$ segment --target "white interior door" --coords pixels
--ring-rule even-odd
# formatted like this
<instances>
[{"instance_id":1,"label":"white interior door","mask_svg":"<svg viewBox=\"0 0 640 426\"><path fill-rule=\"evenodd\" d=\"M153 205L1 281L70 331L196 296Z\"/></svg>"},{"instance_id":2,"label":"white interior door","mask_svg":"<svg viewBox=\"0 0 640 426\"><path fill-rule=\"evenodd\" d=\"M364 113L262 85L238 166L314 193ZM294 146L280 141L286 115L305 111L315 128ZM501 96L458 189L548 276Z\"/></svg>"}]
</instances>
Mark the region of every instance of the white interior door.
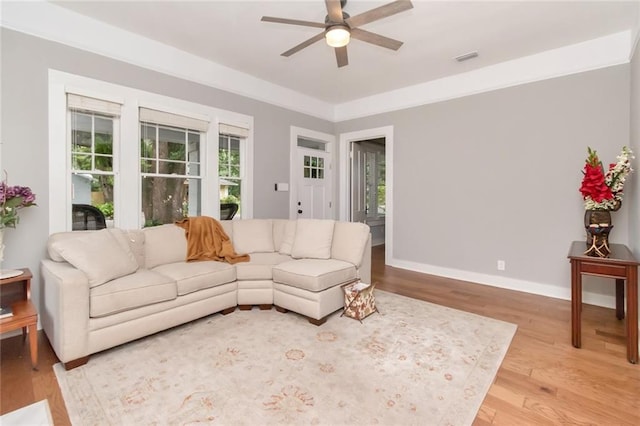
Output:
<instances>
[{"instance_id":1,"label":"white interior door","mask_svg":"<svg viewBox=\"0 0 640 426\"><path fill-rule=\"evenodd\" d=\"M361 222L366 223L367 214L366 209L366 183L365 168L366 154L359 143L353 142L351 146L350 158L351 162L351 221L356 222Z\"/></svg>"},{"instance_id":2,"label":"white interior door","mask_svg":"<svg viewBox=\"0 0 640 426\"><path fill-rule=\"evenodd\" d=\"M297 195L298 199L296 207L297 214L297 218L328 219L332 218L331 211L331 173L330 154L324 151L302 148L298 148L297 163L296 167L297 171Z\"/></svg>"}]
</instances>

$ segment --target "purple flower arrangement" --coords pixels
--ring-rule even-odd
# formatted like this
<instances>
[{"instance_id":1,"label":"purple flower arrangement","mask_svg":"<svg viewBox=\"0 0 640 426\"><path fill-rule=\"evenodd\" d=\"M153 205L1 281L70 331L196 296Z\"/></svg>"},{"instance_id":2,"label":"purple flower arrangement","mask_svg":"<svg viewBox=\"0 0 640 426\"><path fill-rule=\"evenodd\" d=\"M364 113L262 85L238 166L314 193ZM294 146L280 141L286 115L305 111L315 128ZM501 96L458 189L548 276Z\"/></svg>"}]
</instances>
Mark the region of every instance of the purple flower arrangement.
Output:
<instances>
[{"instance_id":1,"label":"purple flower arrangement","mask_svg":"<svg viewBox=\"0 0 640 426\"><path fill-rule=\"evenodd\" d=\"M3 180L0 184L0 229L8 227L15 228L19 221L18 211L23 208L29 207L35 205L35 196L29 187L19 186L10 186Z\"/></svg>"}]
</instances>

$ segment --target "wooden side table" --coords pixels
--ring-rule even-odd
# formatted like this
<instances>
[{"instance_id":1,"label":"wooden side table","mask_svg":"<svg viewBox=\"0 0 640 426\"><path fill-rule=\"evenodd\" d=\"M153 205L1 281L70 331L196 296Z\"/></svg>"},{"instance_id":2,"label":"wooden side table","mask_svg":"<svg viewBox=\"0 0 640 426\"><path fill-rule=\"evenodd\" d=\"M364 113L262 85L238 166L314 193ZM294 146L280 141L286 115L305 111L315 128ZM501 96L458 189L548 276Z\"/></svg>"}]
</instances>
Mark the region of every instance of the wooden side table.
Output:
<instances>
[{"instance_id":1,"label":"wooden side table","mask_svg":"<svg viewBox=\"0 0 640 426\"><path fill-rule=\"evenodd\" d=\"M585 241L574 241L571 245L568 256L571 264L572 318L572 345L577 348L581 348L582 275L590 275L611 278L615 279L616 287L616 317L620 320L625 317L624 302L626 280L627 312L626 326L627 342L627 357L630 363L636 364L638 360L638 262L628 248L621 244L610 244L611 254L605 258L584 255L586 248Z\"/></svg>"},{"instance_id":2,"label":"wooden side table","mask_svg":"<svg viewBox=\"0 0 640 426\"><path fill-rule=\"evenodd\" d=\"M12 316L0 319L0 333L6 332L22 328L23 337L25 338L28 330L31 360L33 369L37 369L38 350L37 343L37 320L38 316L37 311L31 300L31 286L32 272L27 268L22 268L23 273L17 276L0 280L0 286L5 286L15 283L22 283L22 292L18 295L14 294L7 297L0 297L4 306L6 299L14 312Z\"/></svg>"}]
</instances>

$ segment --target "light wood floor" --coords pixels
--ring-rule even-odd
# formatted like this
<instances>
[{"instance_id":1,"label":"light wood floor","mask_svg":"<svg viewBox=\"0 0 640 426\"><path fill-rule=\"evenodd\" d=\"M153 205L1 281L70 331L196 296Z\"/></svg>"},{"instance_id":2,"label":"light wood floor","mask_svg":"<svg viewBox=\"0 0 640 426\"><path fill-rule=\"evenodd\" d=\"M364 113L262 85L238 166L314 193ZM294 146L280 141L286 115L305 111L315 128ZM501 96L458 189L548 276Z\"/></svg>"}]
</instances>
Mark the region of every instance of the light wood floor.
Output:
<instances>
[{"instance_id":1,"label":"light wood floor","mask_svg":"<svg viewBox=\"0 0 640 426\"><path fill-rule=\"evenodd\" d=\"M583 307L582 349L572 348L570 341L570 302L421 274L384 266L384 248L380 246L373 249L373 279L379 289L518 324L518 329L495 380L475 420L475 425L540 425L549 424L640 425L640 366L627 363L623 321L617 321L613 310L587 305ZM51 366L58 361L41 331L39 337L40 350L39 371L31 371L28 344L23 344L21 336L2 340L0 346L0 415L42 399L48 398L56 425L66 425L70 422Z\"/></svg>"}]
</instances>

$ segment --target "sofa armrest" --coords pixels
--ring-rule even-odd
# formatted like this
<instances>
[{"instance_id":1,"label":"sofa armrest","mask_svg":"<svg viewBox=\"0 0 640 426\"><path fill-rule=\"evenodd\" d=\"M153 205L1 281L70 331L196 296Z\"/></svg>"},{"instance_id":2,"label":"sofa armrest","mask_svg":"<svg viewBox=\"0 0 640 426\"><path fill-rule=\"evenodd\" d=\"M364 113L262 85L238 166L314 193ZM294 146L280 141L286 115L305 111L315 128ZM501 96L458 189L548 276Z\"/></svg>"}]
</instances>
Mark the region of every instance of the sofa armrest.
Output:
<instances>
[{"instance_id":1,"label":"sofa armrest","mask_svg":"<svg viewBox=\"0 0 640 426\"><path fill-rule=\"evenodd\" d=\"M42 324L46 334L58 358L63 362L69 362L88 355L89 315L89 284L87 276L82 272L66 262L57 262L46 259L41 261L41 275L44 281L43 290L44 297L42 310L40 314Z\"/></svg>"}]
</instances>

